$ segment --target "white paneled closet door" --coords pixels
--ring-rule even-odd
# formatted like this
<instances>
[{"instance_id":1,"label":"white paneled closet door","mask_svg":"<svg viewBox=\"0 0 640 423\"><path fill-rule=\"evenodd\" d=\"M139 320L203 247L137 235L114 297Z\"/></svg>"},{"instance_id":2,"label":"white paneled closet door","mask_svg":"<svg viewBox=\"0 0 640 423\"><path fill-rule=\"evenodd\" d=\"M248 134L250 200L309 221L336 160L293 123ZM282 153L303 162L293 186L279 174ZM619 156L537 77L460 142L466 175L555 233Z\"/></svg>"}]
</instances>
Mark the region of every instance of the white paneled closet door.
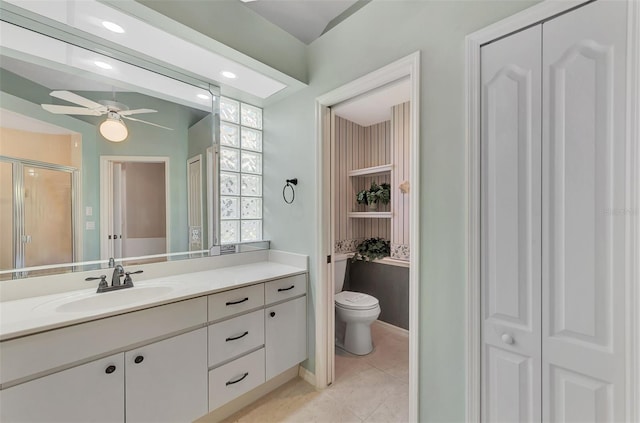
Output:
<instances>
[{"instance_id":1,"label":"white paneled closet door","mask_svg":"<svg viewBox=\"0 0 640 423\"><path fill-rule=\"evenodd\" d=\"M624 210L625 202L626 24L626 1L599 0L543 24L543 123L543 340L543 420L552 422L616 422L625 420L625 247L624 216L617 216L614 210Z\"/></svg>"},{"instance_id":2,"label":"white paneled closet door","mask_svg":"<svg viewBox=\"0 0 640 423\"><path fill-rule=\"evenodd\" d=\"M482 419L486 422L532 422L541 420L541 150L541 108L542 82L541 65L542 29L539 25L481 47L482 108L481 165L481 240L482 377Z\"/></svg>"}]
</instances>

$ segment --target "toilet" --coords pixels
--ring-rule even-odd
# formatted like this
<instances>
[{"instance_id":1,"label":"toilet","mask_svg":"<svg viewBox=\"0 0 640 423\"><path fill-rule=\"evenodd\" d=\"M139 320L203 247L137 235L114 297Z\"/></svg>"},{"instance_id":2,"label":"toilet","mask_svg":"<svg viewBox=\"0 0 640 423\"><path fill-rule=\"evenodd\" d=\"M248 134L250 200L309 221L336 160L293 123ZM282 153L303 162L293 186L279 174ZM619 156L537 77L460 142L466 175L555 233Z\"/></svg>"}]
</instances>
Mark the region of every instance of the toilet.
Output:
<instances>
[{"instance_id":1,"label":"toilet","mask_svg":"<svg viewBox=\"0 0 640 423\"><path fill-rule=\"evenodd\" d=\"M337 345L352 354L361 355L369 354L373 349L370 326L378 317L381 311L378 299L368 294L342 290L344 283L348 258L335 260L335 292L336 340Z\"/></svg>"}]
</instances>

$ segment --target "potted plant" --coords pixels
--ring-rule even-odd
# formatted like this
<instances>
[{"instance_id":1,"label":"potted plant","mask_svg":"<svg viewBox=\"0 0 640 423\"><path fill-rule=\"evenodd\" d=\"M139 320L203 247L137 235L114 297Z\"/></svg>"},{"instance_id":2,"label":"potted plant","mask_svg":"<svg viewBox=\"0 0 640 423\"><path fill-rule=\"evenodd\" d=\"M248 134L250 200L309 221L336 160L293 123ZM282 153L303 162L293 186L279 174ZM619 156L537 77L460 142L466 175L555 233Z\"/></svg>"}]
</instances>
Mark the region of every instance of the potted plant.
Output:
<instances>
[{"instance_id":1,"label":"potted plant","mask_svg":"<svg viewBox=\"0 0 640 423\"><path fill-rule=\"evenodd\" d=\"M375 182L372 182L370 188L361 191L357 193L356 199L358 204L367 204L370 210L376 210L378 203L387 204L390 202L390 184L387 183L383 183L379 185Z\"/></svg>"},{"instance_id":2,"label":"potted plant","mask_svg":"<svg viewBox=\"0 0 640 423\"><path fill-rule=\"evenodd\" d=\"M356 251L352 259L353 262L358 261L370 261L386 257L390 255L390 241L377 237L369 238L364 240L357 246Z\"/></svg>"}]
</instances>

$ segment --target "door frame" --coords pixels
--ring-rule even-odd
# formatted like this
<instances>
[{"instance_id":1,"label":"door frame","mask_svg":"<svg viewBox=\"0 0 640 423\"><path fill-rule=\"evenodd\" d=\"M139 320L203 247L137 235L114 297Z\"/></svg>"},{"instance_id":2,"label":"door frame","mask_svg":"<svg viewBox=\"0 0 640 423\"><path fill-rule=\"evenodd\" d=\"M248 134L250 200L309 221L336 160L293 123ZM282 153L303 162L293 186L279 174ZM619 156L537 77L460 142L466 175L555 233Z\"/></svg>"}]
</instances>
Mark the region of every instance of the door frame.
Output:
<instances>
[{"instance_id":1,"label":"door frame","mask_svg":"<svg viewBox=\"0 0 640 423\"><path fill-rule=\"evenodd\" d=\"M112 162L133 162L156 163L163 163L165 170L165 214L166 254L170 253L170 219L170 158L165 156L106 156L100 156L100 256L101 260L106 260L110 258L107 252L109 250L108 239L109 231L108 233L109 222L112 218L112 209L113 205L112 190Z\"/></svg>"},{"instance_id":2,"label":"door frame","mask_svg":"<svg viewBox=\"0 0 640 423\"><path fill-rule=\"evenodd\" d=\"M202 241L204 238L204 234L202 228L204 227L203 198L203 173L202 175L203 167L202 162L203 158L203 154L198 154L186 160L187 174L187 217L189 229L189 241L191 237L189 221L192 211L191 209L192 205L190 200L191 186L189 175L189 169L190 165L197 162L199 170L198 171L200 178L200 187L198 195L200 200L200 209L197 213L199 214L201 231L200 236L201 238L200 251L207 248ZM191 243L190 240L188 244L189 251L191 251Z\"/></svg>"},{"instance_id":3,"label":"door frame","mask_svg":"<svg viewBox=\"0 0 640 423\"><path fill-rule=\"evenodd\" d=\"M480 75L480 47L485 44L544 21L593 1L581 0L561 1L547 0L467 36L465 42L466 65L465 78L467 185L466 189L468 206L467 213L466 250L467 259L465 351L466 359L466 422L481 422L481 376L480 259L480 96L481 92ZM637 400L640 395L640 299L640 209L640 127L640 2L627 0L628 13L627 44L627 135L626 139L627 177L626 206L625 210L627 233L631 234L627 242L626 297L627 301L626 326L626 353L629 377L626 384L627 421L640 421L640 404Z\"/></svg>"},{"instance_id":4,"label":"door frame","mask_svg":"<svg viewBox=\"0 0 640 423\"><path fill-rule=\"evenodd\" d=\"M410 241L409 305L409 421L418 421L418 383L419 285L419 237L420 229L419 225L420 207L419 199L420 115L420 51L409 55L316 98L315 104L316 122L316 177L319 187L316 198L319 209L317 232L316 277L318 289L315 302L316 316L316 352L315 385L319 388L325 388L333 381L335 373L333 354L335 346L334 305L333 297L335 284L333 263L327 263L327 256L332 255L333 248L331 244L333 227L332 202L324 200L332 196L331 163L331 118L330 107L337 104L408 76L410 82L411 100L410 182L410 232L412 236Z\"/></svg>"}]
</instances>

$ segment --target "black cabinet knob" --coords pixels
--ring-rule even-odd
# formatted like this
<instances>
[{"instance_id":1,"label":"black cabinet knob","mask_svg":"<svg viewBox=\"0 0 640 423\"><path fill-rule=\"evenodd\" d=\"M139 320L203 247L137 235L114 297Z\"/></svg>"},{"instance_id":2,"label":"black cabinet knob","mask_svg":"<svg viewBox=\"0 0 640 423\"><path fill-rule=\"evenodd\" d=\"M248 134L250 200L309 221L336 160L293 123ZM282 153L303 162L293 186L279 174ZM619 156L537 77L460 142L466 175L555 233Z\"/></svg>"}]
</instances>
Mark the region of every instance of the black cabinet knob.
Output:
<instances>
[{"instance_id":1,"label":"black cabinet knob","mask_svg":"<svg viewBox=\"0 0 640 423\"><path fill-rule=\"evenodd\" d=\"M134 362L137 364L141 363L142 361L143 363L144 358L143 356L139 355L135 357Z\"/></svg>"},{"instance_id":2,"label":"black cabinet knob","mask_svg":"<svg viewBox=\"0 0 640 423\"><path fill-rule=\"evenodd\" d=\"M274 317L276 313L272 311L271 313L270 311L270 316L273 317Z\"/></svg>"},{"instance_id":3,"label":"black cabinet knob","mask_svg":"<svg viewBox=\"0 0 640 423\"><path fill-rule=\"evenodd\" d=\"M110 365L105 369L105 373L107 374L110 374L114 372L116 370L116 366L112 365Z\"/></svg>"}]
</instances>

